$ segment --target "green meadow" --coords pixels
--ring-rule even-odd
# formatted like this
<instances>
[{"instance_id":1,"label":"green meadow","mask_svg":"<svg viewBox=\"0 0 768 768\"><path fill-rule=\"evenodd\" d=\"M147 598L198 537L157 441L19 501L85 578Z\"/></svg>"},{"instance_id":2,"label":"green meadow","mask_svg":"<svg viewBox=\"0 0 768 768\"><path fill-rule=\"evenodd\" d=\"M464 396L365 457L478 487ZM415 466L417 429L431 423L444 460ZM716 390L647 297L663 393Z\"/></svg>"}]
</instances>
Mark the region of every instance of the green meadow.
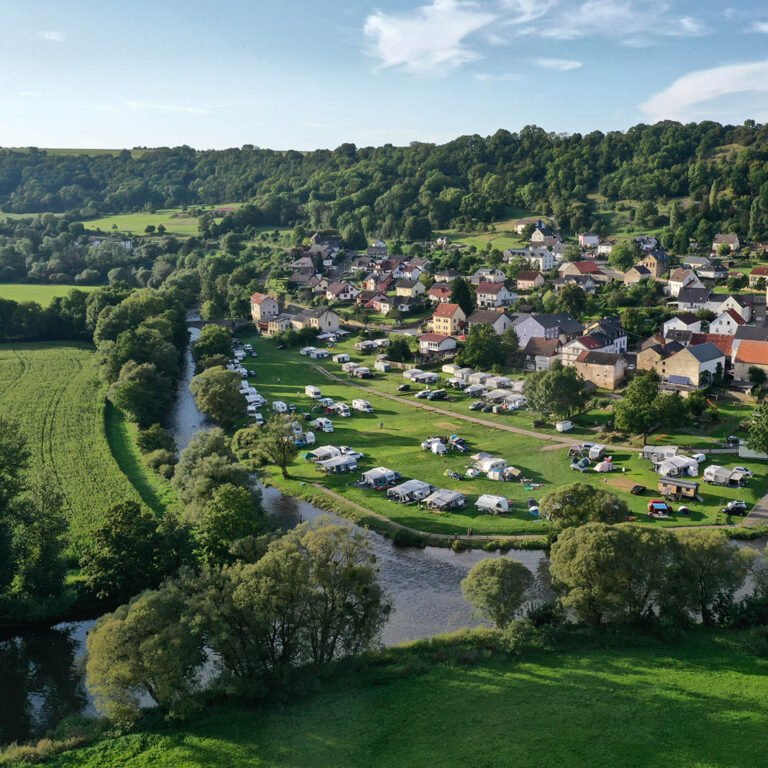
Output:
<instances>
[{"instance_id":1,"label":"green meadow","mask_svg":"<svg viewBox=\"0 0 768 768\"><path fill-rule=\"evenodd\" d=\"M320 366L294 349L278 350L271 339L249 339L260 357L248 365L258 373L250 382L270 401L283 400L296 405L297 413L310 412L315 402L303 393L307 383L320 387L324 395L349 404L358 396L370 400L374 414L353 413L348 419L332 415L334 433L315 432L318 444L348 445L365 454L360 471L381 465L399 471L404 477L421 479L438 487L461 491L469 499L466 510L442 513L432 512L415 505L400 505L389 501L383 493L354 487L358 474L325 475L300 456L290 469L290 480L284 480L273 466L265 469L269 481L296 495L306 495L309 483L318 483L354 503L404 525L431 533L465 534L470 526L477 535L544 533L546 524L529 514L526 501L578 480L615 491L628 505L632 514L648 525L669 526L712 524L727 522L717 511L726 501L738 497L753 505L768 489L763 463L745 462L734 455L717 456L717 462L725 466L744 464L752 468L756 475L744 489L733 489L701 485L702 502L690 502L691 515L674 514L664 521L647 518L647 501L657 497L658 476L652 472L650 463L639 458L636 448L608 452L621 470L610 474L572 472L567 454L568 445L494 428L503 423L530 430L531 414L480 414L467 411L471 400L459 395L455 403L441 401L430 404L448 413L432 413L420 407L429 401L414 399L413 392L398 394L397 402L379 395L383 392L394 394L403 379L400 371L364 382L341 375L340 365L326 361ZM527 487L519 482L494 482L483 477L458 481L445 476L445 471L464 473L471 462L469 455L482 450L505 459L533 483ZM443 457L421 450L420 444L427 436L460 434L471 446L468 454L449 452ZM475 510L475 500L483 493L503 495L513 501L512 513L502 516L482 515ZM591 426L581 426L578 431L593 442L601 442ZM638 483L649 488L643 496L630 495L629 489ZM325 377L321 368L345 378L340 383ZM372 367L374 356L356 358ZM365 392L348 385L347 381L364 384ZM482 424L470 422L460 416L480 417ZM348 342L333 348L334 353L352 345ZM599 412L585 419L601 421Z\"/></svg>"},{"instance_id":2,"label":"green meadow","mask_svg":"<svg viewBox=\"0 0 768 768\"><path fill-rule=\"evenodd\" d=\"M46 308L54 298L66 296L71 290L75 289L87 292L93 291L98 286L91 286L48 284L0 283L0 298L13 300L17 302L36 302Z\"/></svg>"},{"instance_id":3,"label":"green meadow","mask_svg":"<svg viewBox=\"0 0 768 768\"><path fill-rule=\"evenodd\" d=\"M663 644L649 640L614 647L531 655L518 659L474 647L446 649L440 641L426 641L417 648L397 648L386 651L374 664L343 668L312 694L283 706L271 703L260 710L232 705L210 708L196 720L175 728L159 725L56 756L44 764L53 768L312 768L323 765L335 768L477 768L754 768L768 762L765 724L768 717L768 662L745 651L743 634L694 632L679 643Z\"/></svg>"}]
</instances>

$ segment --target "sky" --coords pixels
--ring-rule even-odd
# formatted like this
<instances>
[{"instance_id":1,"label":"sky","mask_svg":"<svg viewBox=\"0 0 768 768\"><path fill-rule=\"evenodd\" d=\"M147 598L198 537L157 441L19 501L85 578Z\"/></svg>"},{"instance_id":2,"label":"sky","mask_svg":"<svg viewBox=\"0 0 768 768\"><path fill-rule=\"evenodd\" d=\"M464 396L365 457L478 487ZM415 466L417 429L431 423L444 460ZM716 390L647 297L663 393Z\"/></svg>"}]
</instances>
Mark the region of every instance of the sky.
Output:
<instances>
[{"instance_id":1,"label":"sky","mask_svg":"<svg viewBox=\"0 0 768 768\"><path fill-rule=\"evenodd\" d=\"M747 119L768 122L768 0L359 0L229 0L225 2L121 0L0 0L0 146L103 148L189 145L200 149L252 145L271 148L307 150L352 142L360 146L446 141L463 134L490 135L500 128L515 131L532 124L564 133L617 130L669 118L685 122L707 119L738 124Z\"/></svg>"}]
</instances>

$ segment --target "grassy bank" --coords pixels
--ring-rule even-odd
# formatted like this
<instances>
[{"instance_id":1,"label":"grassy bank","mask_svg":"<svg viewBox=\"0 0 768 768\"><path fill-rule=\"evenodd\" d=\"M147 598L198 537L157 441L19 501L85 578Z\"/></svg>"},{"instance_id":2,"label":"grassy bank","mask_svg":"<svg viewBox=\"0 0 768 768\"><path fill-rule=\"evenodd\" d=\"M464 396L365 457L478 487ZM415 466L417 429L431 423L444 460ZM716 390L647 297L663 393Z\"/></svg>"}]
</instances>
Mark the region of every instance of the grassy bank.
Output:
<instances>
[{"instance_id":1,"label":"grassy bank","mask_svg":"<svg viewBox=\"0 0 768 768\"><path fill-rule=\"evenodd\" d=\"M650 521L647 516L647 501L657 495L658 476L653 473L649 462L639 459L635 448L612 452L614 463L623 470L607 476L595 473L577 474L570 470L566 446L543 438L493 428L497 423L530 429L531 414L480 414L485 424L472 423L457 416L478 416L466 409L470 400L460 395L455 403L434 403L448 413L432 413L416 406L425 403L404 392L395 401L380 395L396 393L397 385L403 381L400 371L365 383L365 393L342 381L332 381L317 370L316 364L293 349L277 350L271 339L250 339L260 357L252 364L257 374L251 381L269 401L282 400L295 404L298 412L309 411L315 403L303 393L306 383L320 386L324 395L349 403L358 396L368 399L374 407L374 414L356 413L348 419L333 417L334 433L315 433L319 444L349 445L365 454L360 467L386 466L439 487L459 490L468 497L468 508L460 512L436 513L414 506L396 505L382 494L354 487L358 474L322 475L313 464L299 457L290 469L290 481L281 487L293 495L315 483L397 523L429 533L465 535L470 526L474 534L493 535L544 534L547 526L529 513L525 502L578 479L617 492L637 517L649 525L696 525L726 522L717 512L726 500L739 497L753 505L768 489L763 464L750 462L757 475L743 490L701 485L702 502L692 504L692 515L673 515L666 521ZM420 442L429 435L458 433L468 441L471 453L485 451L502 457L533 481L533 486L493 482L483 477L460 482L444 476L446 471L463 473L471 462L467 454L450 453L443 457L420 450ZM482 493L503 494L514 501L511 515L495 517L475 512L474 503ZM285 483L274 467L265 470L269 481L278 484ZM628 490L637 483L649 488L644 496L632 496ZM717 457L718 464L733 465L743 462L731 455ZM324 362L323 367L337 375L341 374L340 365ZM600 435L583 426L584 435L598 442ZM354 356L371 366L371 357Z\"/></svg>"},{"instance_id":2,"label":"grassy bank","mask_svg":"<svg viewBox=\"0 0 768 768\"><path fill-rule=\"evenodd\" d=\"M708 767L752 768L768 761L764 727L768 711L768 662L740 649L745 638L738 633L696 632L677 645L641 639L601 647L513 658L468 640L466 634L389 650L366 664L344 665L315 693L283 707L273 704L261 711L231 706L207 709L204 717L178 729L158 727L104 741L54 758L45 764L57 768L165 768L305 767L368 768L515 766L522 768L673 768Z\"/></svg>"}]
</instances>

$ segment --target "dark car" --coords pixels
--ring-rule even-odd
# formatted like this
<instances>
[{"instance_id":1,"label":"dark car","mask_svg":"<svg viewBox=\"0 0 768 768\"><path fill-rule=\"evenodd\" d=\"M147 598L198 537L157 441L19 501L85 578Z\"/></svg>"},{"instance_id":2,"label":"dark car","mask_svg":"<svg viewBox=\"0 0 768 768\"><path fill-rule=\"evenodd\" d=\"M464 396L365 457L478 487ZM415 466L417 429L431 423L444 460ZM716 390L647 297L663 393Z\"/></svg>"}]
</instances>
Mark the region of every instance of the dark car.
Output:
<instances>
[{"instance_id":1,"label":"dark car","mask_svg":"<svg viewBox=\"0 0 768 768\"><path fill-rule=\"evenodd\" d=\"M250 351L250 356L254 358L258 358L258 353L254 351Z\"/></svg>"},{"instance_id":2,"label":"dark car","mask_svg":"<svg viewBox=\"0 0 768 768\"><path fill-rule=\"evenodd\" d=\"M484 413L488 413L492 412L493 408L493 406L489 404L487 404L482 407L481 411Z\"/></svg>"},{"instance_id":3,"label":"dark car","mask_svg":"<svg viewBox=\"0 0 768 768\"><path fill-rule=\"evenodd\" d=\"M484 404L480 401L476 401L476 402L471 403L469 407L469 410L473 411L477 411L482 409L483 405Z\"/></svg>"},{"instance_id":4,"label":"dark car","mask_svg":"<svg viewBox=\"0 0 768 768\"><path fill-rule=\"evenodd\" d=\"M285 344L280 344L276 347L278 351L279 350L283 350L287 349L287 345Z\"/></svg>"},{"instance_id":5,"label":"dark car","mask_svg":"<svg viewBox=\"0 0 768 768\"><path fill-rule=\"evenodd\" d=\"M531 425L535 428L541 428L545 426L546 422L543 420L534 420Z\"/></svg>"},{"instance_id":6,"label":"dark car","mask_svg":"<svg viewBox=\"0 0 768 768\"><path fill-rule=\"evenodd\" d=\"M426 396L428 400L442 400L446 399L447 395L446 391L442 389L434 390L429 392Z\"/></svg>"},{"instance_id":7,"label":"dark car","mask_svg":"<svg viewBox=\"0 0 768 768\"><path fill-rule=\"evenodd\" d=\"M744 501L736 500L732 500L723 507L721 511L728 514L742 515L746 514L747 510L747 506Z\"/></svg>"},{"instance_id":8,"label":"dark car","mask_svg":"<svg viewBox=\"0 0 768 768\"><path fill-rule=\"evenodd\" d=\"M258 373L254 370L251 369L247 370L247 372L249 377L255 377L257 374Z\"/></svg>"},{"instance_id":9,"label":"dark car","mask_svg":"<svg viewBox=\"0 0 768 768\"><path fill-rule=\"evenodd\" d=\"M635 485L631 488L630 493L634 495L641 495L646 491L646 487L642 485Z\"/></svg>"},{"instance_id":10,"label":"dark car","mask_svg":"<svg viewBox=\"0 0 768 768\"><path fill-rule=\"evenodd\" d=\"M406 383L397 387L397 391L403 392L410 391L411 387L411 385Z\"/></svg>"}]
</instances>

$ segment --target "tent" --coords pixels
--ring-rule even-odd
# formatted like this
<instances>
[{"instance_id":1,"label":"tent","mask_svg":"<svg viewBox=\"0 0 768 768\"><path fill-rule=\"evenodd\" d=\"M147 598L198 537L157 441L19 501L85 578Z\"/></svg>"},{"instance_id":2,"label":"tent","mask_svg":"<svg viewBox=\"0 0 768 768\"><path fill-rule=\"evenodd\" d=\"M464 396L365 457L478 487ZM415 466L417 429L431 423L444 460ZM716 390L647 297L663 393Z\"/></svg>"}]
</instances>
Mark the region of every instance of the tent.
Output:
<instances>
[{"instance_id":1,"label":"tent","mask_svg":"<svg viewBox=\"0 0 768 768\"><path fill-rule=\"evenodd\" d=\"M388 490L387 497L400 503L406 503L423 500L434 490L434 486L420 480L412 479L400 484Z\"/></svg>"},{"instance_id":2,"label":"tent","mask_svg":"<svg viewBox=\"0 0 768 768\"><path fill-rule=\"evenodd\" d=\"M361 474L361 478L358 485L365 487L376 489L388 488L401 479L400 474L392 470L385 467L376 467Z\"/></svg>"},{"instance_id":3,"label":"tent","mask_svg":"<svg viewBox=\"0 0 768 768\"><path fill-rule=\"evenodd\" d=\"M423 499L423 503L429 508L441 510L446 510L463 508L466 504L466 497L459 492L445 489L438 489Z\"/></svg>"},{"instance_id":4,"label":"tent","mask_svg":"<svg viewBox=\"0 0 768 768\"><path fill-rule=\"evenodd\" d=\"M610 472L616 469L615 465L609 461L602 461L595 466L595 472Z\"/></svg>"}]
</instances>

